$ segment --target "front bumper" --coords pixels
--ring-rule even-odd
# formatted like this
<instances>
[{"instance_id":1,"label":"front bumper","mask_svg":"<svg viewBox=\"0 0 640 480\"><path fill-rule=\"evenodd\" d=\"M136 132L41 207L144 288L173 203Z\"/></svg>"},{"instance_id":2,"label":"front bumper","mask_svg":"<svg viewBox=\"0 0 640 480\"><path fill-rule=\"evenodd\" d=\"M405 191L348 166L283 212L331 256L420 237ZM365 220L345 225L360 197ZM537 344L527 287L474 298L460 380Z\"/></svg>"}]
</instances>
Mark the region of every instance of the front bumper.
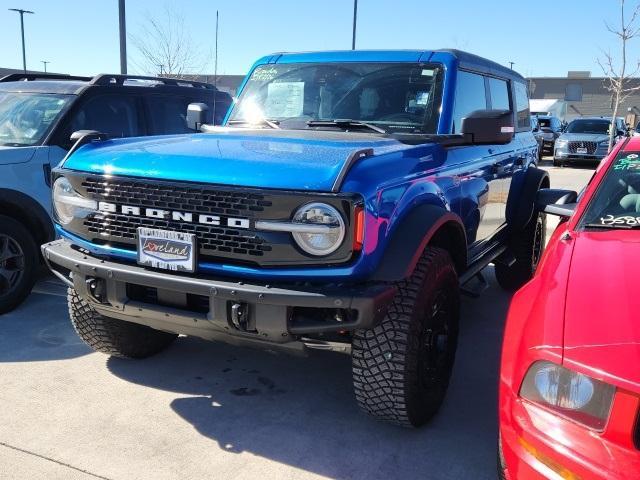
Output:
<instances>
[{"instance_id":1,"label":"front bumper","mask_svg":"<svg viewBox=\"0 0 640 480\"><path fill-rule=\"evenodd\" d=\"M213 339L225 334L249 340L282 344L298 340L303 336L372 328L382 319L396 291L395 286L384 284L331 285L313 286L295 284L263 285L218 278L185 275L149 269L136 265L124 264L93 256L64 240L57 240L41 246L44 259L51 270L103 315L144 325L161 330Z\"/></svg>"},{"instance_id":2,"label":"front bumper","mask_svg":"<svg viewBox=\"0 0 640 480\"><path fill-rule=\"evenodd\" d=\"M638 398L618 389L606 431L602 433L592 431L521 399L501 384L500 415L500 437L505 470L504 475L506 479L517 480L548 478L579 480L592 479L611 479L626 480L637 479L640 471L640 453L633 444L629 429L638 411Z\"/></svg>"},{"instance_id":3,"label":"front bumper","mask_svg":"<svg viewBox=\"0 0 640 480\"><path fill-rule=\"evenodd\" d=\"M555 146L554 151L554 158L560 160L579 161L598 162L602 160L607 154L607 149L599 147L591 154L579 154L570 152L567 146L561 147Z\"/></svg>"}]
</instances>

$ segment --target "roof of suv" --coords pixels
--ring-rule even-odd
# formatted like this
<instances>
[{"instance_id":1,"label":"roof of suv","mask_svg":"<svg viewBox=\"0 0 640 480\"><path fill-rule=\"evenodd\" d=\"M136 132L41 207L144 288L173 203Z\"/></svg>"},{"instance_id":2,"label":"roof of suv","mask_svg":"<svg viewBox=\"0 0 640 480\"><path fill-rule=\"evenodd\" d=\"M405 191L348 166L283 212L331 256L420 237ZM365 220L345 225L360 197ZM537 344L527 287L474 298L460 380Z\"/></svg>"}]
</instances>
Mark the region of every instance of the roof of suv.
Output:
<instances>
[{"instance_id":1,"label":"roof of suv","mask_svg":"<svg viewBox=\"0 0 640 480\"><path fill-rule=\"evenodd\" d=\"M192 88L210 91L214 91L215 87L210 84L188 80L181 80L159 77L151 77L130 75L100 74L93 77L87 77L53 74L23 74L17 73L0 78L0 91L40 93L80 94L83 90L93 87L125 87L148 88Z\"/></svg>"},{"instance_id":2,"label":"roof of suv","mask_svg":"<svg viewBox=\"0 0 640 480\"><path fill-rule=\"evenodd\" d=\"M445 54L457 60L462 68L485 71L511 78L525 80L522 76L515 71L488 59L466 52L454 49L441 49L437 50L353 50L309 52L289 53L285 52L275 53L258 60L257 64L270 63L336 62L368 62L400 61L411 62L429 62L435 54Z\"/></svg>"}]
</instances>

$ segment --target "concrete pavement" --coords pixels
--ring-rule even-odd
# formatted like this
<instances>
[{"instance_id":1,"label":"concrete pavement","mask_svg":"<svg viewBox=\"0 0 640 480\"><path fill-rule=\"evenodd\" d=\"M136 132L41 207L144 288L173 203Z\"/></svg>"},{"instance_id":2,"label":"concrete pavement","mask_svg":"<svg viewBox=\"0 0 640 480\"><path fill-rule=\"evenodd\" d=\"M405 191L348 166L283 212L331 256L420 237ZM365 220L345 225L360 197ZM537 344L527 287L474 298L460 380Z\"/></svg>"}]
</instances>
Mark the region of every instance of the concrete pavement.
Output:
<instances>
[{"instance_id":1,"label":"concrete pavement","mask_svg":"<svg viewBox=\"0 0 640 480\"><path fill-rule=\"evenodd\" d=\"M352 393L349 356L318 351L305 358L182 337L164 353L143 361L122 361L91 352L76 336L69 324L65 298L59 295L63 289L45 278L22 307L0 319L0 479L192 479L311 479L315 478L496 479L497 394L496 389L502 326L510 297L497 287L489 267L490 288L478 300L464 298L460 342L453 378L445 404L439 415L426 427L413 432L377 422L358 412ZM552 186L580 188L592 174L592 169L551 168Z\"/></svg>"}]
</instances>

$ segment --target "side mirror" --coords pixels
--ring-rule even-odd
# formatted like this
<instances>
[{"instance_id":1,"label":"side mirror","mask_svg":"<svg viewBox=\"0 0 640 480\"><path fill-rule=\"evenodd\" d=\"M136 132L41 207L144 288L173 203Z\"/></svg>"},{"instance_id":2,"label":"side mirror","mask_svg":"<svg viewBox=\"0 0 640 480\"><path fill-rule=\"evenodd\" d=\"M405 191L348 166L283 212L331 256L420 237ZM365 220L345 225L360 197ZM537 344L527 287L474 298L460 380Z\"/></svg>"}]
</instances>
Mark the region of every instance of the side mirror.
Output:
<instances>
[{"instance_id":1,"label":"side mirror","mask_svg":"<svg viewBox=\"0 0 640 480\"><path fill-rule=\"evenodd\" d=\"M513 120L513 113L508 110L478 110L470 113L468 117L463 118L462 122L461 133L466 136L469 136L472 144L504 144L508 143L513 139L515 131Z\"/></svg>"},{"instance_id":2,"label":"side mirror","mask_svg":"<svg viewBox=\"0 0 640 480\"><path fill-rule=\"evenodd\" d=\"M210 111L208 105L204 103L190 103L187 108L187 117L186 115L187 128L194 131L199 131L204 124L208 124L212 123Z\"/></svg>"},{"instance_id":3,"label":"side mirror","mask_svg":"<svg viewBox=\"0 0 640 480\"><path fill-rule=\"evenodd\" d=\"M71 147L61 162L64 162L68 157L82 146L90 142L98 140L102 141L108 139L108 134L93 130L79 130L73 132L70 137L72 143Z\"/></svg>"},{"instance_id":4,"label":"side mirror","mask_svg":"<svg viewBox=\"0 0 640 480\"><path fill-rule=\"evenodd\" d=\"M536 206L538 210L546 213L563 217L570 217L576 208L578 195L576 191L561 189L555 189L545 188L538 191L536 198Z\"/></svg>"}]
</instances>

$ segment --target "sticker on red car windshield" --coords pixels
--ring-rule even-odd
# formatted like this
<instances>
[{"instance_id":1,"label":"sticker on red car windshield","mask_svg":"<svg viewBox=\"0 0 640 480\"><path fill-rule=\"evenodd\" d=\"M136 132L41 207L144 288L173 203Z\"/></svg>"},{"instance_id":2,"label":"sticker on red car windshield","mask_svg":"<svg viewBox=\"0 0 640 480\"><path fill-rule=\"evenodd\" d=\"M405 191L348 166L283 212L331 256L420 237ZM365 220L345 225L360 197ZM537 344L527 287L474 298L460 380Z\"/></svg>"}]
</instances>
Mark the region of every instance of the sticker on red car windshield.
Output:
<instances>
[{"instance_id":1,"label":"sticker on red car windshield","mask_svg":"<svg viewBox=\"0 0 640 480\"><path fill-rule=\"evenodd\" d=\"M601 224L606 225L621 225L636 226L640 226L640 217L636 217L627 215L621 216L615 216L610 214L600 218Z\"/></svg>"},{"instance_id":2,"label":"sticker on red car windshield","mask_svg":"<svg viewBox=\"0 0 640 480\"><path fill-rule=\"evenodd\" d=\"M633 153L625 156L626 157L619 158L616 162L614 166L614 170L640 170L640 158L638 154Z\"/></svg>"}]
</instances>

